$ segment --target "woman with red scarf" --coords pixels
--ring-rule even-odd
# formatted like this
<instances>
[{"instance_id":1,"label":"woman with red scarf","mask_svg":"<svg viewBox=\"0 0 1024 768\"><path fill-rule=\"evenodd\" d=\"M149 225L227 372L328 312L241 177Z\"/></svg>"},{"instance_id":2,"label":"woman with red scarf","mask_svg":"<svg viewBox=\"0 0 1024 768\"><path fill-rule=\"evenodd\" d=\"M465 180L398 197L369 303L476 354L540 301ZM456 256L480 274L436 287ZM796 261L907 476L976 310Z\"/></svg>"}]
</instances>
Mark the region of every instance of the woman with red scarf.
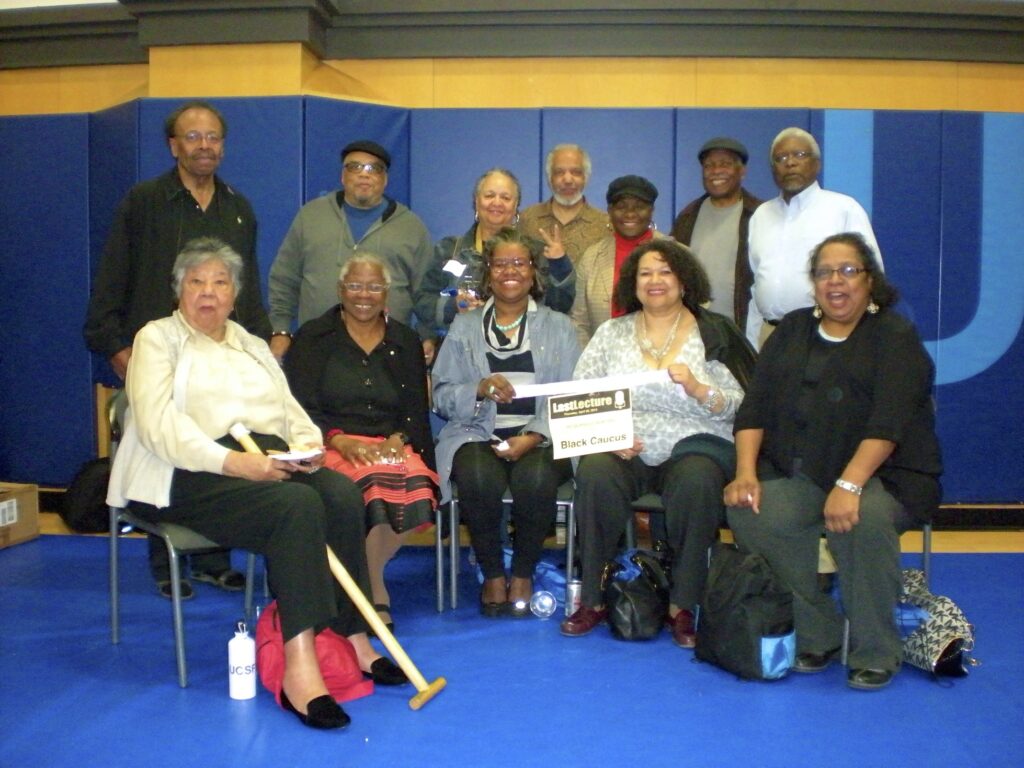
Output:
<instances>
[{"instance_id":1,"label":"woman with red scarf","mask_svg":"<svg viewBox=\"0 0 1024 768\"><path fill-rule=\"evenodd\" d=\"M655 238L667 238L653 229L652 220L658 190L648 179L634 175L618 177L610 183L606 195L611 231L609 235L588 248L576 265L576 293L570 316L575 326L581 348L585 347L599 325L610 318L623 314L622 308L614 306L612 301L613 287L617 283L621 266L636 246Z\"/></svg>"}]
</instances>

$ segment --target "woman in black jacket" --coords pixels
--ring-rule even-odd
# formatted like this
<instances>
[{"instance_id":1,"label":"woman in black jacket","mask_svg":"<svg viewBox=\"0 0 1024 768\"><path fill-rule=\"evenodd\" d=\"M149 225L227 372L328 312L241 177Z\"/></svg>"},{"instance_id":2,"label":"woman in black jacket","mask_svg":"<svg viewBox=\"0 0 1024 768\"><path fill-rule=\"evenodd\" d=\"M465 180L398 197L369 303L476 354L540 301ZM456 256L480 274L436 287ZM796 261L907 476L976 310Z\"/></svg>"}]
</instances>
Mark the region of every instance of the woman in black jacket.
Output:
<instances>
[{"instance_id":1,"label":"woman in black jacket","mask_svg":"<svg viewBox=\"0 0 1024 768\"><path fill-rule=\"evenodd\" d=\"M793 592L797 648L796 671L815 672L824 669L840 649L842 622L832 598L818 589L816 580L818 541L823 530L837 562L843 607L851 626L848 682L851 687L870 690L887 686L900 664L901 646L893 615L900 587L899 533L927 518L940 500L941 461L931 396L935 369L912 325L891 310L897 293L884 276L874 253L858 233L844 233L827 238L811 253L810 272L816 303L814 307L788 313L762 349L753 383L735 419L737 474L725 491L729 523L741 545L765 556L776 573Z\"/></svg>"},{"instance_id":2,"label":"woman in black jacket","mask_svg":"<svg viewBox=\"0 0 1024 768\"><path fill-rule=\"evenodd\" d=\"M325 465L353 479L362 491L366 505L367 559L374 605L383 620L392 626L390 601L383 577L384 567L400 547L405 533L432 521L438 482L430 427L425 365L421 342L413 330L386 316L390 274L382 259L365 252L344 263L338 285L341 304L301 326L285 358L285 370L294 395L323 433L328 450Z\"/></svg>"}]
</instances>

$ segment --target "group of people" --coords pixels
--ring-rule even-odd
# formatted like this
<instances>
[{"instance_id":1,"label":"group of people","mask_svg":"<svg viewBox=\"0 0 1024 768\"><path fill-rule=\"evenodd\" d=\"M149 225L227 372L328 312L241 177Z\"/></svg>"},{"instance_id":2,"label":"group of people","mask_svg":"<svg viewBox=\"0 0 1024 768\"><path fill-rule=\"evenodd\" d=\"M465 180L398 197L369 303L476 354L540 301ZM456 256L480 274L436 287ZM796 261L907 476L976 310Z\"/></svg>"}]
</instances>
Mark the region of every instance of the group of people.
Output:
<instances>
[{"instance_id":1,"label":"group of people","mask_svg":"<svg viewBox=\"0 0 1024 768\"><path fill-rule=\"evenodd\" d=\"M121 204L98 271L85 328L86 342L124 378L130 413L114 466L109 501L137 506L144 516L183 523L222 545L264 553L280 608L287 657L282 704L314 728L341 728L349 719L326 691L313 648L314 633L328 626L351 639L364 672L382 685L408 682L399 668L373 650L365 622L327 571L326 546L333 548L389 627L395 628L383 570L405 539L456 493L483 576L479 609L486 617L527 617L535 569L554 519L559 486L574 478L583 585L580 608L560 625L564 636L583 636L605 620L600 571L618 548L636 497L660 493L673 582L667 621L676 645L693 647L710 546L727 520L742 547L762 553L794 595L799 672L824 670L839 646L840 614L815 580L823 530L838 563L844 613L851 620L849 685L870 690L887 684L901 661L892 612L898 593L898 535L938 504L941 467L930 395L935 371L912 325L891 310L897 293L886 279L867 215L854 199L819 188L820 151L812 136L795 127L780 132L768 156L781 195L763 204L741 186L750 154L735 138L714 137L698 151L705 194L682 209L668 237L652 226L658 190L643 176L624 175L609 183L604 212L583 196L593 168L579 145L557 145L545 160L552 198L520 212L521 186L512 171L492 167L472 189L473 225L431 247L425 225L410 209L385 195L391 153L372 140L352 141L341 150L341 189L309 202L297 214L270 270L268 315L260 298L253 211L245 199L216 175L228 129L223 116L207 102L189 102L170 114L164 127L175 167L162 177L137 184ZM633 389L633 446L571 461L553 458L545 397L517 396L525 386L664 369L665 379ZM245 586L224 550L192 561L191 576L230 590ZM251 429L261 449L323 448L306 464L248 453L228 434L235 420ZM512 563L504 559L503 500L507 488L512 497ZM151 545L151 567L161 592L169 595L167 565ZM428 417L431 408L446 422L434 441Z\"/></svg>"}]
</instances>

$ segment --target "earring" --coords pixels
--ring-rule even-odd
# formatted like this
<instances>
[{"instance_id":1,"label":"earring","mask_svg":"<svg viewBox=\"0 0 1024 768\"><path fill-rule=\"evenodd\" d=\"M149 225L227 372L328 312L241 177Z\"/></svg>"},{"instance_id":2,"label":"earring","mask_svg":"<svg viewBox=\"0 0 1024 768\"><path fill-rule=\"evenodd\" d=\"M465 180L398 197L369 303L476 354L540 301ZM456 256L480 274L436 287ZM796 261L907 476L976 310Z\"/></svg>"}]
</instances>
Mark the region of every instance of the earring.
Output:
<instances>
[{"instance_id":1,"label":"earring","mask_svg":"<svg viewBox=\"0 0 1024 768\"><path fill-rule=\"evenodd\" d=\"M520 215L518 211L517 210L513 223L513 228L518 228L520 221Z\"/></svg>"},{"instance_id":2,"label":"earring","mask_svg":"<svg viewBox=\"0 0 1024 768\"><path fill-rule=\"evenodd\" d=\"M649 224L648 228L653 231L657 231L657 223L652 220Z\"/></svg>"},{"instance_id":3,"label":"earring","mask_svg":"<svg viewBox=\"0 0 1024 768\"><path fill-rule=\"evenodd\" d=\"M821 318L823 314L822 310L819 304L816 303L812 311L813 316L817 319Z\"/></svg>"},{"instance_id":4,"label":"earring","mask_svg":"<svg viewBox=\"0 0 1024 768\"><path fill-rule=\"evenodd\" d=\"M479 218L479 212L475 210L474 213L474 222L478 224Z\"/></svg>"},{"instance_id":5,"label":"earring","mask_svg":"<svg viewBox=\"0 0 1024 768\"><path fill-rule=\"evenodd\" d=\"M866 309L868 313L873 315L878 313L879 309L881 308L877 305L872 298Z\"/></svg>"}]
</instances>

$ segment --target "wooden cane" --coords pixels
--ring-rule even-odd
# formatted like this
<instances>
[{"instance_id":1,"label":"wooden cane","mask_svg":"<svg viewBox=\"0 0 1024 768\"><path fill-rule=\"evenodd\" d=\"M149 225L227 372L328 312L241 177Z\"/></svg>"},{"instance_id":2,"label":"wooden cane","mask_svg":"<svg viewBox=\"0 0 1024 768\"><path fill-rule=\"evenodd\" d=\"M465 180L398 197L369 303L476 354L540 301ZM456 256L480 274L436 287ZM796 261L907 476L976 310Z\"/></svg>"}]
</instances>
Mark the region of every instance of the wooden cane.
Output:
<instances>
[{"instance_id":1,"label":"wooden cane","mask_svg":"<svg viewBox=\"0 0 1024 768\"><path fill-rule=\"evenodd\" d=\"M426 680L387 627L333 551L330 546L326 544L326 551L330 570L336 579L399 666L417 689L417 693L409 701L410 709L417 710L439 693L446 685L446 678L440 677L428 684ZM245 449L247 453L263 453L249 435L249 431L243 424L235 423L228 431Z\"/></svg>"}]
</instances>

